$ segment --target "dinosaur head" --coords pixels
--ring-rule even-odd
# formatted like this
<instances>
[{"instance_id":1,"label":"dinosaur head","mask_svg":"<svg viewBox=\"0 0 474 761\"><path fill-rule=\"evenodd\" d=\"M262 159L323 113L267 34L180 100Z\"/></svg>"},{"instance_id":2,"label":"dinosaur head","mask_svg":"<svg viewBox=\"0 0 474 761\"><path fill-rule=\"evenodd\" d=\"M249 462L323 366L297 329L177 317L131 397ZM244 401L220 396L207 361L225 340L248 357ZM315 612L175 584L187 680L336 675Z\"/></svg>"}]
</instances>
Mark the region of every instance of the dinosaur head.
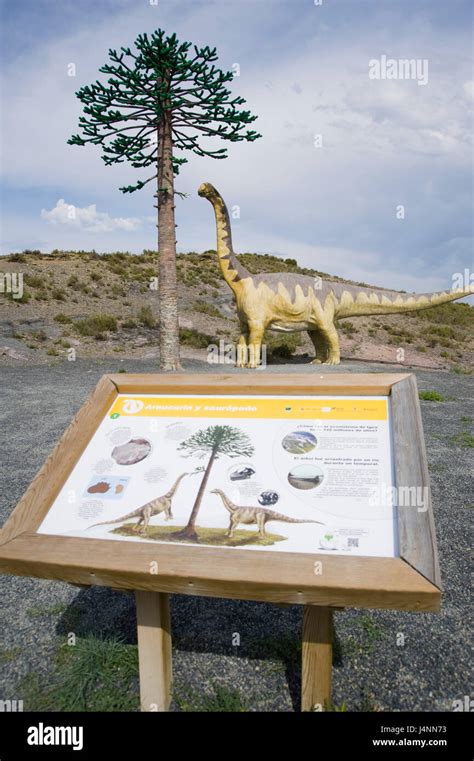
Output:
<instances>
[{"instance_id":1,"label":"dinosaur head","mask_svg":"<svg viewBox=\"0 0 474 761\"><path fill-rule=\"evenodd\" d=\"M210 490L210 493L213 494L221 495L223 492L219 489L218 488Z\"/></svg>"},{"instance_id":2,"label":"dinosaur head","mask_svg":"<svg viewBox=\"0 0 474 761\"><path fill-rule=\"evenodd\" d=\"M198 195L202 197L207 198L211 203L221 198L220 194L218 192L214 186L210 183L202 183L198 189Z\"/></svg>"}]
</instances>

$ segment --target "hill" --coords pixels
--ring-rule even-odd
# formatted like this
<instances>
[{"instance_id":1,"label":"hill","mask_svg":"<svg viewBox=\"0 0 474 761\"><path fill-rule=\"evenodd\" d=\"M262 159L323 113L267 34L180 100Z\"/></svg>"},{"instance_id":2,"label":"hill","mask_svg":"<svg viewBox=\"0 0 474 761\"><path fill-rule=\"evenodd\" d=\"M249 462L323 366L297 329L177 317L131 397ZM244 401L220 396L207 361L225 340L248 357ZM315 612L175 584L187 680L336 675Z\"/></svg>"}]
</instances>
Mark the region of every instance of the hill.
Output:
<instances>
[{"instance_id":1,"label":"hill","mask_svg":"<svg viewBox=\"0 0 474 761\"><path fill-rule=\"evenodd\" d=\"M9 273L23 273L24 297L15 300L10 293L0 293L0 363L49 362L56 358L66 357L72 348L79 357L107 356L152 358L157 356L158 328L156 321L158 296L156 285L159 274L157 252L145 250L142 255L132 255L126 252L104 254L82 251L55 251L51 254L43 254L36 250L0 258L0 277ZM384 317L379 316L341 320L339 326L343 358L378 361L471 372L474 364L474 308L464 303L451 303L422 312ZM221 276L215 251L178 255L180 330L183 355L206 357L209 344L238 339L238 326L232 294ZM298 272L339 282L353 282L315 270L299 267L296 260L249 253L239 255L240 262L252 273L281 271ZM267 344L269 361L280 361L290 358L312 357L312 346L305 333L285 335L268 333ZM404 350L404 361L400 363L400 349Z\"/></svg>"}]
</instances>

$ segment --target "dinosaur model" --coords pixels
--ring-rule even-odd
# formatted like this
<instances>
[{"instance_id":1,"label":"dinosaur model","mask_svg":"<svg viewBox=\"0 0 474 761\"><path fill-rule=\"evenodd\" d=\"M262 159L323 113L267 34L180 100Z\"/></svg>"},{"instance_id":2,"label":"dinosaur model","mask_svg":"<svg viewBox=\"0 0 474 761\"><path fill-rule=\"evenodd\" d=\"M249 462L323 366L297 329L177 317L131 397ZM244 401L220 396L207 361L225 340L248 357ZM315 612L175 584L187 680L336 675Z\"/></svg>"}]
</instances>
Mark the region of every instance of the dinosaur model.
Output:
<instances>
[{"instance_id":1,"label":"dinosaur model","mask_svg":"<svg viewBox=\"0 0 474 761\"><path fill-rule=\"evenodd\" d=\"M239 523L248 524L257 524L260 537L265 537L265 526L268 521L279 521L289 523L315 523L325 525L319 521L304 519L295 519L265 508L249 506L239 506L232 502L222 490L218 489L214 489L210 492L220 496L225 507L230 514L230 522L228 532L229 538L232 538Z\"/></svg>"},{"instance_id":2,"label":"dinosaur model","mask_svg":"<svg viewBox=\"0 0 474 761\"><path fill-rule=\"evenodd\" d=\"M94 524L88 528L96 526L120 523L132 518L138 518L137 522L134 526L134 530L138 531L141 524L143 524L139 533L145 534L151 517L164 512L166 522L173 517L172 512L172 500L181 480L189 473L182 473L176 480L172 487L165 494L146 503L142 506L131 512L114 520L107 521Z\"/></svg>"},{"instance_id":3,"label":"dinosaur model","mask_svg":"<svg viewBox=\"0 0 474 761\"><path fill-rule=\"evenodd\" d=\"M296 273L264 273L255 275L248 272L238 260L232 246L231 227L228 212L224 200L211 183L202 183L198 190L199 195L209 200L214 209L217 229L217 252L223 277L234 293L241 332L239 341L237 366L256 367L260 364L262 340L266 329L282 332L308 331L309 336L315 347L316 356L312 363L333 365L340 364L339 338L335 325L335 320L347 317L411 312L436 306L474 294L474 285L445 292L422 294L403 294L393 291L327 281Z\"/></svg>"}]
</instances>

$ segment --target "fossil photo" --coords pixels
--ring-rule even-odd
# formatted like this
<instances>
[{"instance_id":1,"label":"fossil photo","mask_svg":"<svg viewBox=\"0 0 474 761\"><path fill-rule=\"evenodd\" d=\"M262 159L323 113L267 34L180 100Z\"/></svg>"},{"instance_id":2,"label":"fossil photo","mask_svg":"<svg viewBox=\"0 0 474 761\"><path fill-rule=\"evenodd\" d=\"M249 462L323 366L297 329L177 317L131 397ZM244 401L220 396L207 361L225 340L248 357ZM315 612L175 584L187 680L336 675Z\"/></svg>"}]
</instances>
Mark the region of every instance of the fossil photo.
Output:
<instances>
[{"instance_id":1,"label":"fossil photo","mask_svg":"<svg viewBox=\"0 0 474 761\"><path fill-rule=\"evenodd\" d=\"M145 439L132 439L126 443L115 447L112 452L112 456L116 463L120 465L133 465L145 459L150 454L151 448L150 442Z\"/></svg>"}]
</instances>

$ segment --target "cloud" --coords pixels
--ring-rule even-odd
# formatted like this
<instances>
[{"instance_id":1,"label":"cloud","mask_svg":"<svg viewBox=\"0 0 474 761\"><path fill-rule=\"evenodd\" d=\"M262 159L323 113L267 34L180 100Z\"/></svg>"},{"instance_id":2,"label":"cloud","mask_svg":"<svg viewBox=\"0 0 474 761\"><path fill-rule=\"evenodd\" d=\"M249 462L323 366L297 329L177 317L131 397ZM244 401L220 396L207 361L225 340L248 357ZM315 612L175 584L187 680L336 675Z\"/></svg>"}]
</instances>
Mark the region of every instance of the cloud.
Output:
<instances>
[{"instance_id":1,"label":"cloud","mask_svg":"<svg viewBox=\"0 0 474 761\"><path fill-rule=\"evenodd\" d=\"M142 220L134 217L130 218L111 217L108 213L97 211L96 204L92 204L83 208L78 207L72 204L68 204L64 199L59 199L55 207L50 210L42 209L41 213L41 217L53 225L65 225L71 227L80 228L88 232L95 233L111 232L117 230L132 232L138 230L142 224Z\"/></svg>"},{"instance_id":2,"label":"cloud","mask_svg":"<svg viewBox=\"0 0 474 761\"><path fill-rule=\"evenodd\" d=\"M106 169L95 146L67 146L67 139L77 128L80 105L73 91L97 78L108 48L131 43L136 34L160 26L198 44L217 44L220 66L225 69L238 62L240 71L230 88L247 99L247 108L260 116L254 126L264 137L253 144L227 144L230 156L225 162L191 156L176 181L177 190L188 193L186 201L177 198L178 249L196 252L216 245L211 207L195 194L201 181L211 181L219 188L229 206L240 205L241 219L233 221L235 246L238 251L265 251L298 258L301 264L381 285L426 291L451 283L451 273L470 265L472 191L470 161L472 86L470 26L468 6L413 0L409 5L366 2L323 3L320 8L309 2L189 2L160 3L158 7L133 0L110 3L92 22L82 11L68 28L43 37L59 14L50 10L45 19L20 25L26 42L30 33L36 45L16 43L5 60L3 92L8 103L2 122L3 170L6 183L3 251L24 245L25 239L51 239L51 247L84 248L87 233L87 247L142 250L156 246L156 236L152 186L131 195L122 195L117 189L149 175L145 170L135 171L125 163ZM384 54L397 58L429 59L429 83L425 88L412 81L370 81L367 62ZM84 214L70 220L55 200L73 198ZM398 221L394 213L399 203L406 207L406 219ZM76 63L77 77L67 76L68 63ZM88 206L91 196L108 215ZM44 0L36 0L35 8L53 7ZM322 134L322 148L314 147L316 134ZM74 10L78 3L62 0Z\"/></svg>"}]
</instances>

